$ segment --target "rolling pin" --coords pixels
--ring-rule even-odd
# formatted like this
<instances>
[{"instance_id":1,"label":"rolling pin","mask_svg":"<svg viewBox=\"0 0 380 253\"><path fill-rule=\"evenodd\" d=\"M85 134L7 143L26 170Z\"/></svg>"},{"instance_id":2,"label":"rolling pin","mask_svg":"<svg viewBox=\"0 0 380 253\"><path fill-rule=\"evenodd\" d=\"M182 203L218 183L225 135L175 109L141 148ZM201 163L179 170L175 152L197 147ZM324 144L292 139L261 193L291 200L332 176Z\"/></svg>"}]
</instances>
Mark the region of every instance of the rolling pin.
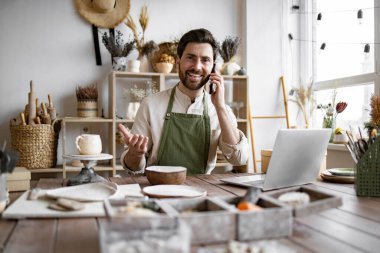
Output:
<instances>
[{"instance_id":1,"label":"rolling pin","mask_svg":"<svg viewBox=\"0 0 380 253\"><path fill-rule=\"evenodd\" d=\"M48 98L49 104L48 103L47 111L50 116L51 121L54 121L56 118L56 110L53 104L52 99L50 94L48 94Z\"/></svg>"},{"instance_id":2,"label":"rolling pin","mask_svg":"<svg viewBox=\"0 0 380 253\"><path fill-rule=\"evenodd\" d=\"M34 120L36 116L36 110L35 97L33 81L31 79L30 84L30 91L28 95L29 101L28 99L29 107L28 124L30 125L34 125Z\"/></svg>"}]
</instances>

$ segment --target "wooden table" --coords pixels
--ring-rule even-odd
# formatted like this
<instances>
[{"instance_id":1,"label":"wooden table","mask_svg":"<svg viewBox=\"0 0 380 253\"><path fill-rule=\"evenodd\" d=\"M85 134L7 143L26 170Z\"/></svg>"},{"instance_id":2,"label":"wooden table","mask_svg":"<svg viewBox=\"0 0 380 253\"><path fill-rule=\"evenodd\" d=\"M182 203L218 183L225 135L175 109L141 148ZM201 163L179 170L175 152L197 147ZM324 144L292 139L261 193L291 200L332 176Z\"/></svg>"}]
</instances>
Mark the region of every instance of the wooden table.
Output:
<instances>
[{"instance_id":1,"label":"wooden table","mask_svg":"<svg viewBox=\"0 0 380 253\"><path fill-rule=\"evenodd\" d=\"M343 205L335 209L331 209L315 215L295 219L293 227L293 234L289 237L275 240L278 244L285 245L294 249L298 252L379 252L380 244L380 198L371 198L357 197L353 185L322 182L317 181L312 185L317 189L322 189L343 198ZM103 218L64 218L60 219L48 219L0 220L0 252L7 253L38 253L62 252L79 253L94 253L99 252L98 228L100 223L106 220ZM227 175L221 175L202 175L190 177L186 180L186 185L198 186L207 190L209 196L243 196L246 189L223 184L219 180ZM43 188L54 188L62 186L65 182L59 179L40 179L37 186ZM120 184L134 183L131 178L109 178L114 182ZM134 179L143 187L149 184L145 177L138 177ZM206 245L209 249L222 247L224 245ZM15 199L20 193L11 193L11 199ZM199 248L193 248L192 252L197 252Z\"/></svg>"}]
</instances>

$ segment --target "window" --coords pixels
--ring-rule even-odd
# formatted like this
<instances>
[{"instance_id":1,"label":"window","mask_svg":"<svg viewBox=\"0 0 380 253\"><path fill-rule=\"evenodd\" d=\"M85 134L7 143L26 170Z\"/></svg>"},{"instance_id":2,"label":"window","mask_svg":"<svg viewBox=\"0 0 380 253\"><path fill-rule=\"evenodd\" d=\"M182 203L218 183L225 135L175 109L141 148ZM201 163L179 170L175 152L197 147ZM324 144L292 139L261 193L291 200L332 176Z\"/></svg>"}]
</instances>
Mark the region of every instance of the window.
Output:
<instances>
[{"instance_id":1,"label":"window","mask_svg":"<svg viewBox=\"0 0 380 253\"><path fill-rule=\"evenodd\" d=\"M338 115L336 125L345 129L357 130L359 125L362 129L365 122L369 120L369 104L370 98L375 92L377 86L379 86L375 63L376 56L376 52L375 48L377 44L375 40L379 29L376 25L377 15L379 16L379 0L309 0L313 20L309 28L312 32L308 32L311 36L308 40L313 41L312 46L312 59L308 59L312 66L316 103L319 104L327 104L332 102L332 94L336 91L337 93L335 102L344 101L348 103L346 110L342 113ZM321 110L317 110L314 114L313 121L313 127L322 127L323 115Z\"/></svg>"}]
</instances>

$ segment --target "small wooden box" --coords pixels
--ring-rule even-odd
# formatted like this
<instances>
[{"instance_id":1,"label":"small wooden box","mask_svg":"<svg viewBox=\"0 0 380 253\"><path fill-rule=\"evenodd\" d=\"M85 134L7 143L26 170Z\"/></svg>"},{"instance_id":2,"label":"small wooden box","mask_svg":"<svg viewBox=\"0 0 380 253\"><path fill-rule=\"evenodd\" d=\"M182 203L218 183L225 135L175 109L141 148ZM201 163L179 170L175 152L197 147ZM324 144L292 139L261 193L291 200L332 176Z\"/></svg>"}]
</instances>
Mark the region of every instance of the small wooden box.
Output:
<instances>
[{"instance_id":1,"label":"small wooden box","mask_svg":"<svg viewBox=\"0 0 380 253\"><path fill-rule=\"evenodd\" d=\"M100 246L101 252L107 253L116 251L129 252L136 252L136 250L143 249L143 252L174 252L185 253L190 252L190 228L184 223L178 222L177 218L168 216L162 208L158 206L158 215L154 216L134 215L123 212L123 207L126 207L127 201L148 202L157 204L157 201L135 200L129 200L121 199L119 200L105 200L104 206L109 220L100 220L99 232Z\"/></svg>"},{"instance_id":2,"label":"small wooden box","mask_svg":"<svg viewBox=\"0 0 380 253\"><path fill-rule=\"evenodd\" d=\"M30 189L31 172L27 169L23 167L16 167L12 173L7 175L7 187L9 191L9 192L20 191L25 191Z\"/></svg>"},{"instance_id":3,"label":"small wooden box","mask_svg":"<svg viewBox=\"0 0 380 253\"><path fill-rule=\"evenodd\" d=\"M206 244L224 242L235 239L236 221L235 213L227 205L219 203L212 198L204 197L205 198L187 199L183 199L161 200L160 201L163 205L167 205L167 208L165 208L169 215L173 214L181 220L188 224L192 228L191 243L194 244Z\"/></svg>"},{"instance_id":4,"label":"small wooden box","mask_svg":"<svg viewBox=\"0 0 380 253\"><path fill-rule=\"evenodd\" d=\"M256 204L264 209L257 211L241 211L236 208L236 205L241 201L241 197L222 199L232 206L236 215L237 222L236 239L240 241L243 240L252 240L282 237L291 235L292 231L292 221L293 221L291 209L275 203L274 203L264 195L259 198Z\"/></svg>"},{"instance_id":5,"label":"small wooden box","mask_svg":"<svg viewBox=\"0 0 380 253\"><path fill-rule=\"evenodd\" d=\"M283 206L287 206L292 208L293 216L296 217L301 217L313 214L332 208L338 207L342 205L342 199L333 195L327 193L321 190L314 189L310 186L304 185L305 186L300 186L283 189L274 191L266 194L266 195L271 201ZM295 207L285 204L278 200L280 195L288 192L304 192L308 194L310 198L310 202L308 204Z\"/></svg>"}]
</instances>

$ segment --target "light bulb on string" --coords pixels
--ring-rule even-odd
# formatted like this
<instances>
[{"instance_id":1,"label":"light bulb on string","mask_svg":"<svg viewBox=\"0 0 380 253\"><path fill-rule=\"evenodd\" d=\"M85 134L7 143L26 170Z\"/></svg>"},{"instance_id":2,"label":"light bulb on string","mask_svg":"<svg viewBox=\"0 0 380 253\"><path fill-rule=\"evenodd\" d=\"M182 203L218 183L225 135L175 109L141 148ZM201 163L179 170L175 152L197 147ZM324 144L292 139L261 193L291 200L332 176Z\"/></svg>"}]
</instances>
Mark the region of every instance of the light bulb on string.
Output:
<instances>
[{"instance_id":1,"label":"light bulb on string","mask_svg":"<svg viewBox=\"0 0 380 253\"><path fill-rule=\"evenodd\" d=\"M327 43L323 42L320 47L319 53L321 54L325 49L326 48L326 44Z\"/></svg>"},{"instance_id":2,"label":"light bulb on string","mask_svg":"<svg viewBox=\"0 0 380 253\"><path fill-rule=\"evenodd\" d=\"M370 44L366 43L368 44L365 44L364 49L364 53L365 53L369 54L370 52Z\"/></svg>"},{"instance_id":3,"label":"light bulb on string","mask_svg":"<svg viewBox=\"0 0 380 253\"><path fill-rule=\"evenodd\" d=\"M364 50L364 59L365 61L369 59L370 51L370 45L368 42L366 45L365 43Z\"/></svg>"},{"instance_id":4,"label":"light bulb on string","mask_svg":"<svg viewBox=\"0 0 380 253\"><path fill-rule=\"evenodd\" d=\"M316 22L318 26L321 22L322 18L322 13L318 13L317 18L317 22Z\"/></svg>"},{"instance_id":5,"label":"light bulb on string","mask_svg":"<svg viewBox=\"0 0 380 253\"><path fill-rule=\"evenodd\" d=\"M359 9L357 13L357 19L359 24L362 24L363 22L363 13L362 9Z\"/></svg>"}]
</instances>

